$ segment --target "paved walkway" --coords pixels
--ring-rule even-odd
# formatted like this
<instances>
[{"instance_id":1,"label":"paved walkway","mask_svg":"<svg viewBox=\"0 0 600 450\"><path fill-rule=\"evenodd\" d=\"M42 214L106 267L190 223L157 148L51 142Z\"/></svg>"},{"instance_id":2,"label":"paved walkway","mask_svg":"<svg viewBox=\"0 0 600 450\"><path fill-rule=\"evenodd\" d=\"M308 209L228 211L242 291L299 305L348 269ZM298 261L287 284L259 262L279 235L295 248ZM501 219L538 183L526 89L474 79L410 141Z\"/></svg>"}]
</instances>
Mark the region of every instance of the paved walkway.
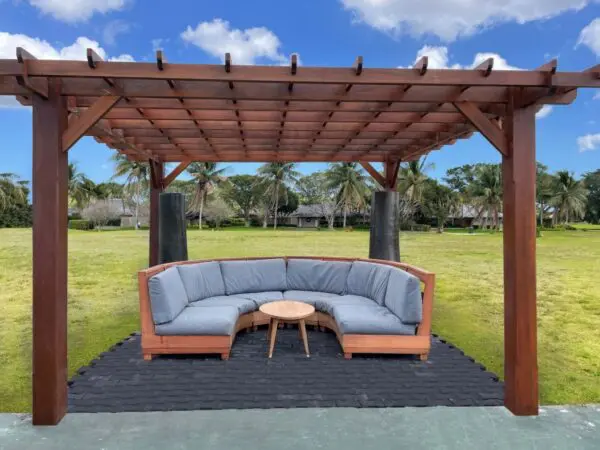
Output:
<instances>
[{"instance_id":1,"label":"paved walkway","mask_svg":"<svg viewBox=\"0 0 600 450\"><path fill-rule=\"evenodd\" d=\"M278 332L276 346L272 361L266 357L266 331L262 329L255 332L240 333L233 347L230 360L222 362L218 356L163 356L149 362L142 359L139 336L134 336L100 356L71 380L69 391L69 412L126 412L219 409L252 409L330 407L476 406L497 406L503 404L503 385L494 374L489 372L455 347L434 337L429 360L424 362L411 355L355 355L352 360L345 360L335 335L330 332L309 331L310 358L306 358L297 329L283 329Z\"/></svg>"},{"instance_id":2,"label":"paved walkway","mask_svg":"<svg viewBox=\"0 0 600 450\"><path fill-rule=\"evenodd\" d=\"M511 450L526 449L560 450L569 449L600 449L600 405L584 407L544 407L539 417L515 417L502 407L484 407L462 408L454 407L378 409L333 408L261 410L241 410L129 413L69 414L58 427L32 427L28 417L10 414L0 415L0 450L63 450L67 449L88 450L134 450L220 449L225 450L320 449L360 450L437 449L484 450L505 449Z\"/></svg>"}]
</instances>

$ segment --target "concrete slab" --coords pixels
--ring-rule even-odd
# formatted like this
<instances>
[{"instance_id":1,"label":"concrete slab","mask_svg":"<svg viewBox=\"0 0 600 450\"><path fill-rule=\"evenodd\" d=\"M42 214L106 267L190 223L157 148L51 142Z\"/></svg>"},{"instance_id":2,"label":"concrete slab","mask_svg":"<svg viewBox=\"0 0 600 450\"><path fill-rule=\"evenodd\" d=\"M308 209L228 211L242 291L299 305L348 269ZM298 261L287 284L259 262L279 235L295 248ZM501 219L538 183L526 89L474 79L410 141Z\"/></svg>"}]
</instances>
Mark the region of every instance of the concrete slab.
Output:
<instances>
[{"instance_id":1,"label":"concrete slab","mask_svg":"<svg viewBox=\"0 0 600 450\"><path fill-rule=\"evenodd\" d=\"M461 408L453 407L378 409L332 408L252 410L190 411L133 413L89 413L69 414L58 427L32 427L29 416L10 414L0 415L0 450L115 449L126 450L229 449L328 449L361 450L375 448L379 450L404 448L419 449L544 449L600 449L600 405L576 407L544 407L538 417L515 417L502 407L483 407Z\"/></svg>"}]
</instances>

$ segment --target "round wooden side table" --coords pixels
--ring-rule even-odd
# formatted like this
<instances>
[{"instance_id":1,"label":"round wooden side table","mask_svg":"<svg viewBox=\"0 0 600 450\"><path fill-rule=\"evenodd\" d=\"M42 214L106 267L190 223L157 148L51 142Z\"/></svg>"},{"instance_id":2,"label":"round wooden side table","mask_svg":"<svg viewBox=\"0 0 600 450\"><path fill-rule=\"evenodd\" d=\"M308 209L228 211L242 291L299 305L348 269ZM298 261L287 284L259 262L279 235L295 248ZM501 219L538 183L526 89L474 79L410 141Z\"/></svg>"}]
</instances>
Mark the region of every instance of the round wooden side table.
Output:
<instances>
[{"instance_id":1,"label":"round wooden side table","mask_svg":"<svg viewBox=\"0 0 600 450\"><path fill-rule=\"evenodd\" d=\"M278 327L279 323L297 323L303 342L306 355L308 357L310 356L305 323L306 318L315 313L315 308L311 305L301 302L289 300L278 301L266 303L260 306L259 310L270 317L268 336L269 349L267 357L272 358L273 351Z\"/></svg>"}]
</instances>

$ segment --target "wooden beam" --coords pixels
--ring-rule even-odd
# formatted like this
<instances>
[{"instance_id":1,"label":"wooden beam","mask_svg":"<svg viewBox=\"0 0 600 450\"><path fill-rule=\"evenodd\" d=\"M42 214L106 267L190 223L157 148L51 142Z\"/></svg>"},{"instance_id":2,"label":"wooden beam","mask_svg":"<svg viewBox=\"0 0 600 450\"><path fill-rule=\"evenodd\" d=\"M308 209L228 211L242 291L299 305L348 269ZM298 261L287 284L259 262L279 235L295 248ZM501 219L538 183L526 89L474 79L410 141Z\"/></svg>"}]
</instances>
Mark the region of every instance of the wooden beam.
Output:
<instances>
[{"instance_id":1,"label":"wooden beam","mask_svg":"<svg viewBox=\"0 0 600 450\"><path fill-rule=\"evenodd\" d=\"M166 176L165 175L163 184L165 188L169 186L177 177L179 175L190 165L191 161L182 161L177 167Z\"/></svg>"},{"instance_id":2,"label":"wooden beam","mask_svg":"<svg viewBox=\"0 0 600 450\"><path fill-rule=\"evenodd\" d=\"M386 185L385 186L386 190L396 190L398 174L400 166L400 160L392 160L390 161L386 161L384 165L384 173Z\"/></svg>"},{"instance_id":3,"label":"wooden beam","mask_svg":"<svg viewBox=\"0 0 600 450\"><path fill-rule=\"evenodd\" d=\"M383 175L380 174L370 163L365 161L361 161L360 164L383 189L386 185L386 181Z\"/></svg>"},{"instance_id":4,"label":"wooden beam","mask_svg":"<svg viewBox=\"0 0 600 450\"><path fill-rule=\"evenodd\" d=\"M32 330L33 346L32 408L34 425L56 425L67 411L67 269L68 163L67 154L62 151L62 135L67 126L67 114L66 97L60 95L60 80L52 79L48 81L48 99L33 95L33 168L32 187L33 209L33 326Z\"/></svg>"},{"instance_id":5,"label":"wooden beam","mask_svg":"<svg viewBox=\"0 0 600 450\"><path fill-rule=\"evenodd\" d=\"M510 104L514 109L505 122L506 137L510 150L502 158L503 196L504 284L504 344L505 406L516 415L538 415L537 321L536 317L536 171L535 130L535 107L517 108L521 101L516 93L511 95Z\"/></svg>"},{"instance_id":6,"label":"wooden beam","mask_svg":"<svg viewBox=\"0 0 600 450\"><path fill-rule=\"evenodd\" d=\"M514 70L494 71L485 77L481 77L481 70L463 69L446 70L442 69L429 69L423 76L413 68L403 69L393 69L369 68L363 69L360 80L356 80L356 73L345 68L337 67L304 67L296 75L292 75L288 67L266 66L238 66L229 73L223 73L223 65L185 64L169 64L169 68L162 72L158 70L155 63L132 62L103 62L92 70L86 61L36 60L29 65L29 75L37 77L60 77L89 78L104 77L118 79L158 80L209 81L256 82L324 84L405 85L444 86L503 86L540 87L546 85L546 77L544 73L533 71L520 71ZM553 84L558 87L600 87L600 80L595 72L556 72ZM21 67L13 60L0 60L0 76L21 76Z\"/></svg>"},{"instance_id":7,"label":"wooden beam","mask_svg":"<svg viewBox=\"0 0 600 450\"><path fill-rule=\"evenodd\" d=\"M39 95L47 100L48 97L48 79L29 79L29 68L30 62L36 60L34 56L21 47L17 47L16 51L17 61L21 66L21 74L17 75L16 78L18 84L22 86L32 93Z\"/></svg>"},{"instance_id":8,"label":"wooden beam","mask_svg":"<svg viewBox=\"0 0 600 450\"><path fill-rule=\"evenodd\" d=\"M99 99L88 109L71 122L69 124L63 135L63 151L67 151L99 121L122 97L117 96L104 96Z\"/></svg>"},{"instance_id":9,"label":"wooden beam","mask_svg":"<svg viewBox=\"0 0 600 450\"><path fill-rule=\"evenodd\" d=\"M159 264L159 221L160 217L159 210L159 197L164 188L164 164L149 159L150 169L150 175L151 181L150 185L151 189L150 196L149 251L149 265L152 266Z\"/></svg>"},{"instance_id":10,"label":"wooden beam","mask_svg":"<svg viewBox=\"0 0 600 450\"><path fill-rule=\"evenodd\" d=\"M427 72L428 66L428 56L422 56L414 65L414 69L420 74L418 75L423 75Z\"/></svg>"},{"instance_id":11,"label":"wooden beam","mask_svg":"<svg viewBox=\"0 0 600 450\"><path fill-rule=\"evenodd\" d=\"M506 136L499 126L484 115L475 104L467 102L455 102L454 105L499 152L505 156L508 156L509 149L508 149Z\"/></svg>"}]
</instances>

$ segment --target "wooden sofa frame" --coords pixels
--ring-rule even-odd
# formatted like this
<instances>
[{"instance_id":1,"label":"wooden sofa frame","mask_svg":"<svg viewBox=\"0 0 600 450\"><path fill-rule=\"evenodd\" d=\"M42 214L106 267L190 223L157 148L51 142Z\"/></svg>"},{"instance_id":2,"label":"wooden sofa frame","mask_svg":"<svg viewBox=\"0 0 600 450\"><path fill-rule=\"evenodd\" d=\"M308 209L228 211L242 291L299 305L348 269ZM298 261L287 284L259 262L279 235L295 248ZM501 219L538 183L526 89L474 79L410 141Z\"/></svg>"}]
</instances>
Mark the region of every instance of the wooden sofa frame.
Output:
<instances>
[{"instance_id":1,"label":"wooden sofa frame","mask_svg":"<svg viewBox=\"0 0 600 450\"><path fill-rule=\"evenodd\" d=\"M141 328L141 343L144 360L151 360L153 355L166 354L199 354L218 353L224 361L229 358L230 351L236 336L240 330L252 328L269 323L269 317L259 311L240 315L232 336L161 336L156 334L152 316L148 285L148 279L172 266L213 261L255 260L279 258L288 259L309 259L325 261L360 261L377 263L400 268L420 279L423 289L422 293L423 307L422 319L415 336L381 335L341 334L333 318L326 313L316 312L305 320L307 324L329 329L335 333L342 348L345 359L350 359L354 353L418 354L421 360L427 360L431 344L431 326L433 299L435 283L435 274L407 264L383 260L355 258L290 256L286 257L273 257L237 258L225 258L176 262L154 266L138 272Z\"/></svg>"}]
</instances>

